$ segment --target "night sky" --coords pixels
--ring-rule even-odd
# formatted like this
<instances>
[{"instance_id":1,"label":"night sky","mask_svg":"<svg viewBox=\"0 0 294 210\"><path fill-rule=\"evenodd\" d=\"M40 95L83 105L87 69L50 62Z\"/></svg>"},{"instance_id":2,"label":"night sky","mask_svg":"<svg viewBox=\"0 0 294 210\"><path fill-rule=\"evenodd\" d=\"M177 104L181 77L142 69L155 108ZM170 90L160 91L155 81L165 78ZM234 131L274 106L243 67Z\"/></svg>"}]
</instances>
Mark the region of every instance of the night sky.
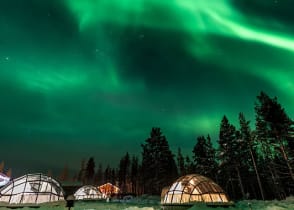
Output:
<instances>
[{"instance_id":1,"label":"night sky","mask_svg":"<svg viewBox=\"0 0 294 210\"><path fill-rule=\"evenodd\" d=\"M294 0L0 0L0 137L1 143L0 162L4 159L6 168L12 168L12 174L53 170L53 173L65 165L72 169L79 169L81 160L93 156L97 164L117 166L120 158L127 152L140 156L141 150L140 144L147 138L152 127L160 127L167 138L173 151L181 147L184 153L190 155L197 136L210 134L216 143L220 121L224 114L238 127L238 113L242 111L254 126L254 103L260 91L264 91L272 97L276 96L290 117L294 117L294 21Z\"/></svg>"}]
</instances>

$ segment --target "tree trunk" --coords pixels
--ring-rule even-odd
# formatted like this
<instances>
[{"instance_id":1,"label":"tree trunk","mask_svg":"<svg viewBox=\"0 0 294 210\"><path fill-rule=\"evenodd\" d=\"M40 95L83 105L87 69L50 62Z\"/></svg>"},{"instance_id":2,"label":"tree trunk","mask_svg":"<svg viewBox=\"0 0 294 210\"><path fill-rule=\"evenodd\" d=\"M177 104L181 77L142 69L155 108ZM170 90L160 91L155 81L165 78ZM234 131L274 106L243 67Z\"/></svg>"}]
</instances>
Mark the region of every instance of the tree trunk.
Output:
<instances>
[{"instance_id":1,"label":"tree trunk","mask_svg":"<svg viewBox=\"0 0 294 210\"><path fill-rule=\"evenodd\" d=\"M257 179L259 187L260 192L261 194L262 200L265 200L262 186L258 170L256 164L254 156L252 151L251 147L251 145L249 149L251 157L253 164Z\"/></svg>"},{"instance_id":2,"label":"tree trunk","mask_svg":"<svg viewBox=\"0 0 294 210\"><path fill-rule=\"evenodd\" d=\"M240 186L243 199L245 198L245 193L241 178L240 172L238 167L236 165L236 169L238 177L239 184Z\"/></svg>"},{"instance_id":3,"label":"tree trunk","mask_svg":"<svg viewBox=\"0 0 294 210\"><path fill-rule=\"evenodd\" d=\"M271 177L273 181L274 191L275 197L280 200L285 199L285 194L283 190L280 185L280 180L275 167L273 161L270 161L268 165L269 170L271 174Z\"/></svg>"},{"instance_id":4,"label":"tree trunk","mask_svg":"<svg viewBox=\"0 0 294 210\"><path fill-rule=\"evenodd\" d=\"M284 145L283 144L281 140L279 140L280 146L281 152L282 150L283 157L285 160L289 170L290 175L293 181L294 181L294 176L292 168L289 162L288 156L286 152L285 151Z\"/></svg>"}]
</instances>

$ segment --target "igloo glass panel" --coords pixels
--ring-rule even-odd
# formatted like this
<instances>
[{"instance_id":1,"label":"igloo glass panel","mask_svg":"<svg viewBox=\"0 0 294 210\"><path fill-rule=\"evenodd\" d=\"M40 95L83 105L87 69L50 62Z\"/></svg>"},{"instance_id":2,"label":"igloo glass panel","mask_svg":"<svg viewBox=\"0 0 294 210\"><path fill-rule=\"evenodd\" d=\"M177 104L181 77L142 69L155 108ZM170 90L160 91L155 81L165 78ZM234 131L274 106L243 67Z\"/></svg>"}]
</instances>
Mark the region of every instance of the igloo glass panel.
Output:
<instances>
[{"instance_id":1,"label":"igloo glass panel","mask_svg":"<svg viewBox=\"0 0 294 210\"><path fill-rule=\"evenodd\" d=\"M30 175L27 177L27 181L32 182L41 181L41 176L39 175Z\"/></svg>"},{"instance_id":2,"label":"igloo glass panel","mask_svg":"<svg viewBox=\"0 0 294 210\"><path fill-rule=\"evenodd\" d=\"M192 192L192 194L197 194L195 195L199 194L202 194L202 191L197 187L195 187Z\"/></svg>"},{"instance_id":3,"label":"igloo glass panel","mask_svg":"<svg viewBox=\"0 0 294 210\"><path fill-rule=\"evenodd\" d=\"M8 203L11 196L2 196L1 198L1 202L7 202Z\"/></svg>"},{"instance_id":4,"label":"igloo glass panel","mask_svg":"<svg viewBox=\"0 0 294 210\"><path fill-rule=\"evenodd\" d=\"M220 196L223 202L228 202L227 196L224 194L220 194Z\"/></svg>"},{"instance_id":5,"label":"igloo glass panel","mask_svg":"<svg viewBox=\"0 0 294 210\"><path fill-rule=\"evenodd\" d=\"M212 202L210 195L211 194L203 194L202 197L203 201L206 202Z\"/></svg>"},{"instance_id":6,"label":"igloo glass panel","mask_svg":"<svg viewBox=\"0 0 294 210\"><path fill-rule=\"evenodd\" d=\"M1 193L4 194L11 194L13 189L12 190L12 185L5 187L2 191Z\"/></svg>"},{"instance_id":7,"label":"igloo glass panel","mask_svg":"<svg viewBox=\"0 0 294 210\"><path fill-rule=\"evenodd\" d=\"M212 198L212 202L222 202L222 200L220 194L210 194L211 198Z\"/></svg>"},{"instance_id":8,"label":"igloo glass panel","mask_svg":"<svg viewBox=\"0 0 294 210\"><path fill-rule=\"evenodd\" d=\"M24 193L22 199L22 203L36 203L37 197L35 193Z\"/></svg>"},{"instance_id":9,"label":"igloo glass panel","mask_svg":"<svg viewBox=\"0 0 294 210\"><path fill-rule=\"evenodd\" d=\"M166 196L165 203L171 203L172 199L172 194L167 194Z\"/></svg>"},{"instance_id":10,"label":"igloo glass panel","mask_svg":"<svg viewBox=\"0 0 294 210\"><path fill-rule=\"evenodd\" d=\"M177 186L181 184L180 183L176 182L174 183L173 184L170 188L170 191L172 191L176 189L178 187L179 188L181 186Z\"/></svg>"},{"instance_id":11,"label":"igloo glass panel","mask_svg":"<svg viewBox=\"0 0 294 210\"><path fill-rule=\"evenodd\" d=\"M16 186L12 187L11 194L17 194L21 193L25 191L25 183L22 183Z\"/></svg>"},{"instance_id":12,"label":"igloo glass panel","mask_svg":"<svg viewBox=\"0 0 294 210\"><path fill-rule=\"evenodd\" d=\"M190 198L190 194L188 194L184 193L182 196L181 203L185 203L189 202Z\"/></svg>"},{"instance_id":13,"label":"igloo glass panel","mask_svg":"<svg viewBox=\"0 0 294 210\"><path fill-rule=\"evenodd\" d=\"M191 195L189 200L187 201L190 202L201 202L202 200L201 195Z\"/></svg>"},{"instance_id":14,"label":"igloo glass panel","mask_svg":"<svg viewBox=\"0 0 294 210\"><path fill-rule=\"evenodd\" d=\"M203 182L198 185L198 186L202 193L208 193L212 191L210 190L208 185L205 183Z\"/></svg>"},{"instance_id":15,"label":"igloo glass panel","mask_svg":"<svg viewBox=\"0 0 294 210\"><path fill-rule=\"evenodd\" d=\"M48 194L39 194L37 198L37 199L36 203L40 203L49 202L50 200L50 195Z\"/></svg>"},{"instance_id":16,"label":"igloo glass panel","mask_svg":"<svg viewBox=\"0 0 294 210\"><path fill-rule=\"evenodd\" d=\"M183 191L186 193L191 194L191 193L196 194L194 193L193 192L193 191L195 187L196 186L190 185L188 183L188 185L184 187Z\"/></svg>"},{"instance_id":17,"label":"igloo glass panel","mask_svg":"<svg viewBox=\"0 0 294 210\"><path fill-rule=\"evenodd\" d=\"M15 194L17 195L12 195L9 202L10 203L16 204L21 202L22 194Z\"/></svg>"},{"instance_id":18,"label":"igloo glass panel","mask_svg":"<svg viewBox=\"0 0 294 210\"><path fill-rule=\"evenodd\" d=\"M60 197L56 195L51 195L51 202L52 202L60 200Z\"/></svg>"},{"instance_id":19,"label":"igloo glass panel","mask_svg":"<svg viewBox=\"0 0 294 210\"><path fill-rule=\"evenodd\" d=\"M172 198L172 203L180 203L181 198L182 194L174 194Z\"/></svg>"},{"instance_id":20,"label":"igloo glass panel","mask_svg":"<svg viewBox=\"0 0 294 210\"><path fill-rule=\"evenodd\" d=\"M190 185L196 186L199 182L199 181L195 179L191 179L189 182Z\"/></svg>"},{"instance_id":21,"label":"igloo glass panel","mask_svg":"<svg viewBox=\"0 0 294 210\"><path fill-rule=\"evenodd\" d=\"M21 184L25 182L26 182L26 178L21 178L23 179L18 179L14 181L14 186L20 185Z\"/></svg>"}]
</instances>

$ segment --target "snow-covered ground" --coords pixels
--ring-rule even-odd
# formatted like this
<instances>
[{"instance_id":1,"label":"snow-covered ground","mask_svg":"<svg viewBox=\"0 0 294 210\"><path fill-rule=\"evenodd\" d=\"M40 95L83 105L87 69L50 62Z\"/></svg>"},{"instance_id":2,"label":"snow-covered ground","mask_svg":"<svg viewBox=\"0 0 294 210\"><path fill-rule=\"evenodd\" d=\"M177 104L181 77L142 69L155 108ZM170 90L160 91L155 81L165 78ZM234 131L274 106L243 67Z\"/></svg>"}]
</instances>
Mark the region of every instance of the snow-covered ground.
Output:
<instances>
[{"instance_id":1,"label":"snow-covered ground","mask_svg":"<svg viewBox=\"0 0 294 210\"><path fill-rule=\"evenodd\" d=\"M130 201L122 203L123 202L112 202L108 203L100 202L76 202L72 210L157 210L161 209L158 198L157 197L143 196L144 197L134 199ZM288 199L281 201L259 201L253 200L247 201L243 201L236 203L235 207L223 208L217 207L219 208L210 208L203 205L195 205L188 210L248 210L284 210L288 209L290 210L294 210L294 197L289 197ZM50 210L63 210L68 208L62 207L53 207L47 206L49 207L42 207L39 209ZM22 208L19 210L34 210L31 208ZM4 208L0 208L2 210L9 210Z\"/></svg>"},{"instance_id":2,"label":"snow-covered ground","mask_svg":"<svg viewBox=\"0 0 294 210\"><path fill-rule=\"evenodd\" d=\"M238 205L235 206L239 207L236 209L250 209L250 205L252 210L259 210L257 209L264 210L280 210L289 209L294 210L294 197L290 197L285 200L279 201L276 200L272 201L242 201L236 204Z\"/></svg>"},{"instance_id":3,"label":"snow-covered ground","mask_svg":"<svg viewBox=\"0 0 294 210\"><path fill-rule=\"evenodd\" d=\"M275 200L271 201L267 201L247 200L241 201L237 203L236 203L234 207L224 208L219 207L217 208L211 208L204 206L196 206L196 205L189 209L190 210L214 210L212 209L221 210L287 210L285 209L294 210L294 197L290 197L285 200L279 201Z\"/></svg>"}]
</instances>

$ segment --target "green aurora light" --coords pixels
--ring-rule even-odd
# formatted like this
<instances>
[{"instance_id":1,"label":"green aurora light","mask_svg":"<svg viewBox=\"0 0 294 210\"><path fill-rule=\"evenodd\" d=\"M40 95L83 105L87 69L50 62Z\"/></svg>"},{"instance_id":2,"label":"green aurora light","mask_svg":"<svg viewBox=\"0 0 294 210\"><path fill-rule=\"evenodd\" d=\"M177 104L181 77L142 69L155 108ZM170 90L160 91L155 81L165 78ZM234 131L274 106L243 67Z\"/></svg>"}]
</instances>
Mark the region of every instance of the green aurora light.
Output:
<instances>
[{"instance_id":1,"label":"green aurora light","mask_svg":"<svg viewBox=\"0 0 294 210\"><path fill-rule=\"evenodd\" d=\"M185 153L190 154L197 135L210 135L217 141L219 124L224 113L237 127L238 113L242 112L254 123L254 103L256 95L262 90L277 97L291 117L294 113L294 73L293 69L294 63L293 15L290 9L294 6L291 0L276 1L266 0L254 1L234 0L50 0L9 0L0 2L0 81L1 93L0 116L0 136L2 147L8 149L0 152L4 161L19 173L30 168L43 170L53 168L60 168L67 164L75 170L79 167L81 159L94 156L96 161L108 164L117 164L120 157L128 151L132 154L140 155L141 150L140 145L148 136L152 126L160 126L174 151L180 146ZM61 159L57 154L66 154Z\"/></svg>"}]
</instances>

